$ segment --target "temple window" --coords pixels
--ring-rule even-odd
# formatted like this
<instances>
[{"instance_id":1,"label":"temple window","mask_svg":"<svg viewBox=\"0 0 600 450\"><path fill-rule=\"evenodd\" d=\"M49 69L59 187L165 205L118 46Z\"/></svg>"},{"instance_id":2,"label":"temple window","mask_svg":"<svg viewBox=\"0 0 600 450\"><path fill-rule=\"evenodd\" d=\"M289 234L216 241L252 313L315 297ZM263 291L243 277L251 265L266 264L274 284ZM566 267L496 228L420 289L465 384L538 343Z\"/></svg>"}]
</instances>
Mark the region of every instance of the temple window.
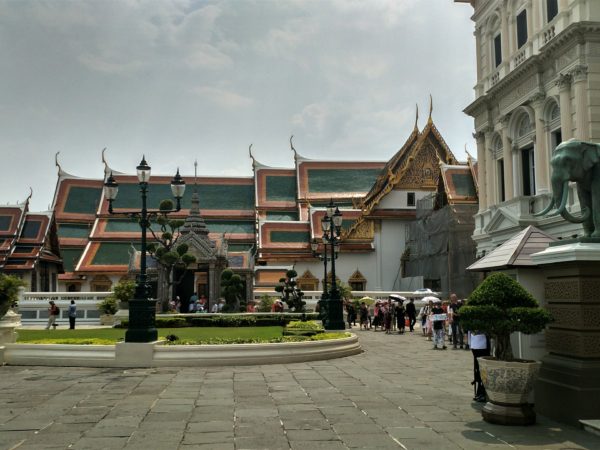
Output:
<instances>
[{"instance_id":1,"label":"temple window","mask_svg":"<svg viewBox=\"0 0 600 450\"><path fill-rule=\"evenodd\" d=\"M296 279L299 288L303 291L317 291L319 282L317 278L307 269L302 275Z\"/></svg>"},{"instance_id":2,"label":"temple window","mask_svg":"<svg viewBox=\"0 0 600 450\"><path fill-rule=\"evenodd\" d=\"M366 285L367 281L366 279L358 269L357 269L348 280L348 283L351 288L352 291L365 291L366 289Z\"/></svg>"},{"instance_id":3,"label":"temple window","mask_svg":"<svg viewBox=\"0 0 600 450\"><path fill-rule=\"evenodd\" d=\"M416 199L415 192L408 192L407 195L407 206L413 207L416 206Z\"/></svg>"},{"instance_id":4,"label":"temple window","mask_svg":"<svg viewBox=\"0 0 600 450\"><path fill-rule=\"evenodd\" d=\"M96 275L90 284L92 292L106 292L111 291L112 283L108 277L104 275Z\"/></svg>"}]
</instances>

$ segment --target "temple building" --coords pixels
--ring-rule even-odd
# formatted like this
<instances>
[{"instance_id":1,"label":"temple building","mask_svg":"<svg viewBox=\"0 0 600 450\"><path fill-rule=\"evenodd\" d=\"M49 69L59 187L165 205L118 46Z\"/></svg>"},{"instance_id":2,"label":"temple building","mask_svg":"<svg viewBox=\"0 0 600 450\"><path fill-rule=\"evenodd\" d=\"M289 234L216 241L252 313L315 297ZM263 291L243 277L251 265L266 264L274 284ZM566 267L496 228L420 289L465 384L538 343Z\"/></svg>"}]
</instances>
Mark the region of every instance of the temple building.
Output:
<instances>
[{"instance_id":1,"label":"temple building","mask_svg":"<svg viewBox=\"0 0 600 450\"><path fill-rule=\"evenodd\" d=\"M337 161L310 159L299 154L289 139L293 164L288 167L271 167L258 162L250 150L253 175L246 177L184 177L188 187L182 200L182 210L171 216L187 220L180 239L188 241L198 259L184 283L176 292L186 296L195 290L211 299L218 294L216 274L224 268L223 261L246 281L246 298L262 291L271 291L288 269L294 267L299 274L298 281L302 289L317 291L322 289L325 276L323 264L311 251L312 239L322 240L321 220L325 214L325 205L332 200L343 213L342 236L336 273L338 280L351 286L353 290L398 290L402 288L401 257L405 250L409 225L416 220L416 202L438 190L441 182L441 164L456 168L459 164L434 124L430 113L426 126L419 131L417 123L404 144L388 161ZM59 176L53 205L65 272L59 276L59 290L105 291L122 278L131 276L130 260L133 248L139 249L140 232L137 222L109 215L102 189L104 178L88 179L70 175L57 162ZM111 171L119 185L119 193L113 204L114 210L139 207L138 181L135 175L122 173L109 167L103 156L104 170L98 170L105 178ZM152 176L149 188L149 207L156 208L161 200L172 197L169 190L170 176Z\"/></svg>"},{"instance_id":2,"label":"temple building","mask_svg":"<svg viewBox=\"0 0 600 450\"><path fill-rule=\"evenodd\" d=\"M0 273L19 276L25 283L25 289L32 292L41 291L57 291L58 277L63 270L62 263L56 231L56 225L54 221L52 212L43 212L37 213L29 212L30 195L24 202L13 205L0 205Z\"/></svg>"}]
</instances>

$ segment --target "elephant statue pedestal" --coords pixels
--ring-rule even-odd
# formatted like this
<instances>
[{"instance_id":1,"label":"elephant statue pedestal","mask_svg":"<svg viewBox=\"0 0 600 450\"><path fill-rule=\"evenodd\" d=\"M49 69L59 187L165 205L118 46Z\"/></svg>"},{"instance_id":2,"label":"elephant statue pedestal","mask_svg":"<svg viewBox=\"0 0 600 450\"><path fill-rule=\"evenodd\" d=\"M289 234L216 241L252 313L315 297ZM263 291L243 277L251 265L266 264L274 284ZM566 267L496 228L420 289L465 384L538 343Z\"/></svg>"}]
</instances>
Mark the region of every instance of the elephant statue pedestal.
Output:
<instances>
[{"instance_id":1,"label":"elephant statue pedestal","mask_svg":"<svg viewBox=\"0 0 600 450\"><path fill-rule=\"evenodd\" d=\"M543 251L532 255L532 260L543 272L546 307L555 318L546 331L546 347L548 354L543 360L535 390L535 410L543 415L579 427L579 420L596 418L600 417L600 276L600 244L597 238L579 238L569 242L562 241L554 243Z\"/></svg>"}]
</instances>

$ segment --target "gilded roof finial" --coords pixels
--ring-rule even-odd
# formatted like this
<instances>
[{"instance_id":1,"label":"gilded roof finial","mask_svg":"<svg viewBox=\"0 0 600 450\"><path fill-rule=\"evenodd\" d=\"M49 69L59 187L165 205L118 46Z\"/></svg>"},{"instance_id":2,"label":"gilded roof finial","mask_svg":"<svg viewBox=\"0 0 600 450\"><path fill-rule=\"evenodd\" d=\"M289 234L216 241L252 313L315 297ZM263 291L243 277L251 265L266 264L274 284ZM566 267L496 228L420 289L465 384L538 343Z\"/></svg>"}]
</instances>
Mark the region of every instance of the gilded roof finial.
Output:
<instances>
[{"instance_id":1,"label":"gilded roof finial","mask_svg":"<svg viewBox=\"0 0 600 450\"><path fill-rule=\"evenodd\" d=\"M430 93L430 105L429 112L428 123L432 123L432 119L433 103L432 96Z\"/></svg>"},{"instance_id":2,"label":"gilded roof finial","mask_svg":"<svg viewBox=\"0 0 600 450\"><path fill-rule=\"evenodd\" d=\"M415 104L416 108L415 122L414 126L414 130L417 130L418 132L418 121L419 115L418 104Z\"/></svg>"},{"instance_id":3,"label":"gilded roof finial","mask_svg":"<svg viewBox=\"0 0 600 450\"><path fill-rule=\"evenodd\" d=\"M55 164L58 169L58 175L60 176L62 171L62 167L60 165L58 161L58 156L60 153L60 151L57 151L55 155Z\"/></svg>"},{"instance_id":4,"label":"gilded roof finial","mask_svg":"<svg viewBox=\"0 0 600 450\"><path fill-rule=\"evenodd\" d=\"M194 192L197 192L197 167L198 163L197 162L197 158L194 162Z\"/></svg>"},{"instance_id":5,"label":"gilded roof finial","mask_svg":"<svg viewBox=\"0 0 600 450\"><path fill-rule=\"evenodd\" d=\"M30 193L26 200L26 202L27 206L29 202L32 197L33 193L33 190L31 186L30 187Z\"/></svg>"},{"instance_id":6,"label":"gilded roof finial","mask_svg":"<svg viewBox=\"0 0 600 450\"><path fill-rule=\"evenodd\" d=\"M294 156L294 157L295 162L298 158L298 155L296 149L294 148L292 140L293 140L294 135L291 135L290 138L290 145L292 152L293 150Z\"/></svg>"},{"instance_id":7,"label":"gilded roof finial","mask_svg":"<svg viewBox=\"0 0 600 450\"><path fill-rule=\"evenodd\" d=\"M104 164L105 168L104 167L105 177L110 171L110 169L107 162L105 158L105 155L106 147L102 149L101 154L101 159Z\"/></svg>"},{"instance_id":8,"label":"gilded roof finial","mask_svg":"<svg viewBox=\"0 0 600 450\"><path fill-rule=\"evenodd\" d=\"M256 161L253 155L251 150L253 145L254 144L250 144L249 147L249 157L250 157L252 161L252 165L253 169L254 169L256 165Z\"/></svg>"}]
</instances>

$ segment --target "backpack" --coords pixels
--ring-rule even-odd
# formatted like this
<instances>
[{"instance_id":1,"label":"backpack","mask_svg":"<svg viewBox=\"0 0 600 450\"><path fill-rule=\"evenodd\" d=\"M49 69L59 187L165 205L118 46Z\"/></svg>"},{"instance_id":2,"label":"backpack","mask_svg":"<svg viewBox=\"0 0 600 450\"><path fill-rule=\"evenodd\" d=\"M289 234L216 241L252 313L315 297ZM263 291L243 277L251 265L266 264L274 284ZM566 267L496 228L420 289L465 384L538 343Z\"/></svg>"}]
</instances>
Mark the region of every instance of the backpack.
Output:
<instances>
[{"instance_id":1,"label":"backpack","mask_svg":"<svg viewBox=\"0 0 600 450\"><path fill-rule=\"evenodd\" d=\"M53 315L58 315L60 314L60 310L58 306L55 306L55 314Z\"/></svg>"}]
</instances>

